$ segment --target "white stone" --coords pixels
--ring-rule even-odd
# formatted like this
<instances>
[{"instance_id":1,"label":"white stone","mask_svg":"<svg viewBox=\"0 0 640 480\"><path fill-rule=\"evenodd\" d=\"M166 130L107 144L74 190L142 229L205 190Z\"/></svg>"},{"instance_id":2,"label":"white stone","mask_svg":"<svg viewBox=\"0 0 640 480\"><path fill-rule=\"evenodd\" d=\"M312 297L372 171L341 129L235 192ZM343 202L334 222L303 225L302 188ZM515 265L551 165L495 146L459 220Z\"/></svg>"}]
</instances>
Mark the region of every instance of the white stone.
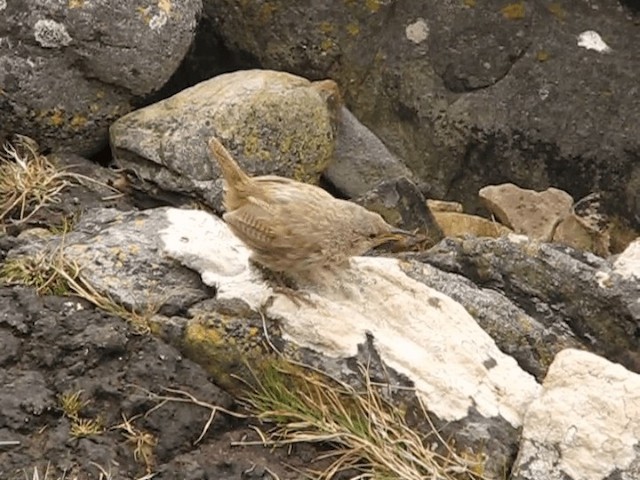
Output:
<instances>
[{"instance_id":1,"label":"white stone","mask_svg":"<svg viewBox=\"0 0 640 480\"><path fill-rule=\"evenodd\" d=\"M44 48L56 48L69 45L71 43L72 39L68 33L65 26L62 24L50 19L39 19L34 26L34 36L36 41Z\"/></svg>"},{"instance_id":2,"label":"white stone","mask_svg":"<svg viewBox=\"0 0 640 480\"><path fill-rule=\"evenodd\" d=\"M405 30L405 34L407 39L416 44L420 44L428 38L429 30L428 26L425 20L419 17L416 21L408 25Z\"/></svg>"},{"instance_id":3,"label":"white stone","mask_svg":"<svg viewBox=\"0 0 640 480\"><path fill-rule=\"evenodd\" d=\"M299 345L311 348L327 356L342 358L356 355L358 344L365 343L367 332L373 336L376 347L385 363L415 382L416 388L430 410L442 419L453 421L465 418L470 408L475 408L486 417L500 416L516 427L521 425L523 415L530 402L538 395L540 387L533 377L519 368L514 359L502 353L464 308L452 299L405 275L396 259L361 257L352 259L351 268L342 272L318 275L312 286L304 287L304 293L313 303L302 302L298 305L285 296L273 293L248 264L249 252L220 219L201 211L169 210L168 217L173 226L161 232L167 254L200 273L205 283L218 286L218 296L245 300L254 309L265 308L269 317L277 318L286 338Z\"/></svg>"},{"instance_id":4,"label":"white stone","mask_svg":"<svg viewBox=\"0 0 640 480\"><path fill-rule=\"evenodd\" d=\"M606 478L617 469L624 473L617 478L640 478L640 463L638 459L638 445L640 437L640 376L627 370L623 367L591 353L583 351L568 349L559 353L550 367L544 382L542 395L534 401L526 415L522 436L523 440L513 477L517 479L576 480L598 480Z\"/></svg>"},{"instance_id":5,"label":"white stone","mask_svg":"<svg viewBox=\"0 0 640 480\"><path fill-rule=\"evenodd\" d=\"M588 49L597 51L601 53L606 53L611 52L611 48L604 42L599 34L595 31L589 30L590 31L585 31L578 35L578 46Z\"/></svg>"},{"instance_id":6,"label":"white stone","mask_svg":"<svg viewBox=\"0 0 640 480\"><path fill-rule=\"evenodd\" d=\"M640 237L634 240L618 257L614 263L614 272L615 272L627 278L634 278L640 281Z\"/></svg>"}]
</instances>

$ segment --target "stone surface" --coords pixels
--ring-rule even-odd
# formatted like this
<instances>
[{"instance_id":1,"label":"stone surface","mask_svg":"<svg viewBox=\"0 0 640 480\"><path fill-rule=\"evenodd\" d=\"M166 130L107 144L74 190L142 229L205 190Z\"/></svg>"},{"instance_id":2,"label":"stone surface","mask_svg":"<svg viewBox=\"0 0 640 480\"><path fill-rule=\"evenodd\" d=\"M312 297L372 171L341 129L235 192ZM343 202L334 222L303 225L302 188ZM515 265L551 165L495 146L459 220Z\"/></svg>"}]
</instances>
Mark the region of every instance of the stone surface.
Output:
<instances>
[{"instance_id":1,"label":"stone surface","mask_svg":"<svg viewBox=\"0 0 640 480\"><path fill-rule=\"evenodd\" d=\"M464 213L435 211L433 214L436 221L445 236L450 237L457 237L467 235L472 235L482 237L498 237L513 232L509 228L497 222L478 216Z\"/></svg>"},{"instance_id":2,"label":"stone surface","mask_svg":"<svg viewBox=\"0 0 640 480\"><path fill-rule=\"evenodd\" d=\"M461 275L444 271L428 265L417 266L412 263L402 265L403 271L413 278L459 302L483 329L493 338L500 350L515 358L521 368L535 376L540 383L544 378L557 353L567 348L581 348L582 344L573 331L561 322L546 324L534 318L516 303L491 288L482 287Z\"/></svg>"},{"instance_id":3,"label":"stone surface","mask_svg":"<svg viewBox=\"0 0 640 480\"><path fill-rule=\"evenodd\" d=\"M552 240L557 225L571 213L571 208L574 202L571 196L565 192L554 188L550 188L542 192L535 191L521 188L513 184L484 186L479 192L479 197L489 211L495 215L501 222L518 233L527 235L531 238L546 241Z\"/></svg>"},{"instance_id":4,"label":"stone surface","mask_svg":"<svg viewBox=\"0 0 640 480\"><path fill-rule=\"evenodd\" d=\"M624 365L632 371L640 372L640 311L638 300L640 296L640 281L618 274L609 262L592 254L582 252L563 246L530 241L526 237L509 235L498 239L482 238L446 239L430 250L414 256L440 269L465 276L479 286L498 291L543 325L573 332L586 348Z\"/></svg>"},{"instance_id":5,"label":"stone surface","mask_svg":"<svg viewBox=\"0 0 640 480\"><path fill-rule=\"evenodd\" d=\"M179 2L161 1L151 5L142 1L122 1L95 0L62 2L46 1L31 3L12 1L0 3L0 114L4 120L0 123L0 138L15 133L30 135L44 147L88 155L95 153L106 145L108 128L111 122L131 109L132 102L162 87L178 67L193 39L197 18L202 7L201 0L187 0Z\"/></svg>"},{"instance_id":6,"label":"stone surface","mask_svg":"<svg viewBox=\"0 0 640 480\"><path fill-rule=\"evenodd\" d=\"M425 236L425 241L430 247L441 240L444 236L439 226L427 205L424 197L416 185L406 177L400 177L383 181L364 195L357 199L357 202L369 209L378 213L389 223L410 231L416 230Z\"/></svg>"},{"instance_id":7,"label":"stone surface","mask_svg":"<svg viewBox=\"0 0 640 480\"><path fill-rule=\"evenodd\" d=\"M640 125L634 120L640 108L637 80L640 61L633 39L639 38L634 14L615 1L565 2L443 1L405 2L377 1L357 2L305 0L292 7L286 0L274 0L266 4L234 0L204 0L204 8L231 51L249 53L266 68L282 69L312 78L332 78L340 84L347 106L428 186L427 197L459 200L471 214L480 206L475 193L484 185L511 182L539 191L553 185L578 198L603 188L613 191L620 212L640 226ZM592 50L578 35L593 30L611 50Z\"/></svg>"},{"instance_id":8,"label":"stone surface","mask_svg":"<svg viewBox=\"0 0 640 480\"><path fill-rule=\"evenodd\" d=\"M355 198L365 194L382 182L393 178L402 177L411 178L412 174L386 147L368 128L361 124L355 116L346 108L342 106L338 127L334 160L323 174L341 193L350 198Z\"/></svg>"},{"instance_id":9,"label":"stone surface","mask_svg":"<svg viewBox=\"0 0 640 480\"><path fill-rule=\"evenodd\" d=\"M171 341L192 354L197 341L202 351L209 342L210 363L227 364L220 346L233 346L230 335L208 328L201 314L182 322L175 313L196 309L200 298L187 292L203 290L178 283L186 268L199 273L203 282L214 290L217 308L227 305L219 314L228 316L231 310L244 317L261 318L255 312L263 312L269 325L278 325L280 342L320 354L322 358L347 360L356 356L368 342L388 369L410 380L434 417L449 424L446 435L460 435L458 444L476 450L482 448L492 452L486 469L497 473L514 453L523 414L540 388L534 378L519 367L514 359L500 351L492 339L460 304L404 273L398 260L390 258L355 257L349 270L320 272L308 282L298 286L305 300L298 302L272 288L261 272L249 264L249 252L218 218L202 211L161 208L125 215L108 210L88 212L76 231L65 236L64 249L81 263L86 274L99 290L116 299L128 292L128 298L142 298L154 291L149 285L157 284L159 292L170 293L174 317L171 321L186 324L184 332L165 329L165 335L173 335ZM128 267L128 253L134 250L138 269ZM489 441L484 433L488 428L495 432ZM264 329L252 327L254 339ZM212 311L210 302L202 311ZM111 251L112 261L104 256ZM166 270L175 268L176 276ZM221 368L227 377L229 368ZM451 427L464 424L464 429Z\"/></svg>"},{"instance_id":10,"label":"stone surface","mask_svg":"<svg viewBox=\"0 0 640 480\"><path fill-rule=\"evenodd\" d=\"M429 209L433 212L452 212L463 213L463 207L460 203L456 202L450 202L441 200L427 199L427 205Z\"/></svg>"},{"instance_id":11,"label":"stone surface","mask_svg":"<svg viewBox=\"0 0 640 480\"><path fill-rule=\"evenodd\" d=\"M640 281L640 238L638 238L629 245L617 258L614 263L614 271L618 274L630 279ZM640 298L637 305L640 310Z\"/></svg>"},{"instance_id":12,"label":"stone surface","mask_svg":"<svg viewBox=\"0 0 640 480\"><path fill-rule=\"evenodd\" d=\"M640 376L602 358L586 352L574 350L565 350L556 357L543 384L543 392L531 405L525 417L525 423L522 434L523 440L511 478L515 480L592 480L609 478L630 479L640 478Z\"/></svg>"},{"instance_id":13,"label":"stone surface","mask_svg":"<svg viewBox=\"0 0 640 480\"><path fill-rule=\"evenodd\" d=\"M111 143L115 160L120 166L134 171L139 178L148 181L150 190L161 189L195 197L217 210L221 208L222 183L215 160L208 157L206 143L214 134L251 174L275 174L303 181L317 182L321 173L333 157L337 116L340 110L339 93L333 82L313 82L287 73L262 70L252 70L220 75L183 91L167 99L126 115L113 124L110 129Z\"/></svg>"}]
</instances>

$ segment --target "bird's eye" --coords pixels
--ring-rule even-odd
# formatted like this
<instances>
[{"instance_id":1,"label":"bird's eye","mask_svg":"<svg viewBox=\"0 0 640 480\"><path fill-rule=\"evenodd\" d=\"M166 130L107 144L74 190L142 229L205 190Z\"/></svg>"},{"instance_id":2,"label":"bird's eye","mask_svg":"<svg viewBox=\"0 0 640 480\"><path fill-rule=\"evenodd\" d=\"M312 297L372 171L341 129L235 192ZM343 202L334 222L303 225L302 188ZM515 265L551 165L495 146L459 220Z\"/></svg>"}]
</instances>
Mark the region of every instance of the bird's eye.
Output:
<instances>
[{"instance_id":1,"label":"bird's eye","mask_svg":"<svg viewBox=\"0 0 640 480\"><path fill-rule=\"evenodd\" d=\"M371 239L373 239L377 237L377 234L375 233L371 233L367 236Z\"/></svg>"}]
</instances>

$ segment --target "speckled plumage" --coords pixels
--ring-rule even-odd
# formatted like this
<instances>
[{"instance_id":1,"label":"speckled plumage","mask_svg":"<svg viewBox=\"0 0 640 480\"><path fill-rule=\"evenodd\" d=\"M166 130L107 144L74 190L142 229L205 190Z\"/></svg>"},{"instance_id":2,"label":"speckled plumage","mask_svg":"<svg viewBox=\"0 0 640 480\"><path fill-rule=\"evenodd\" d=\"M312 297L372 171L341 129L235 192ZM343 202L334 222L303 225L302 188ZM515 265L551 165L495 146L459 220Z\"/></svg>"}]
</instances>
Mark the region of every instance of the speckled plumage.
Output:
<instances>
[{"instance_id":1,"label":"speckled plumage","mask_svg":"<svg viewBox=\"0 0 640 480\"><path fill-rule=\"evenodd\" d=\"M224 205L226 213L222 216L231 229L252 251L252 259L274 272L299 273L320 267L344 264L350 256L360 255L380 244L398 238L398 231L385 222L379 214L371 212L356 204L335 198L321 188L278 176L267 176L251 177L243 171L220 142L214 138L209 141L210 154L218 161L225 182L224 193Z\"/></svg>"}]
</instances>

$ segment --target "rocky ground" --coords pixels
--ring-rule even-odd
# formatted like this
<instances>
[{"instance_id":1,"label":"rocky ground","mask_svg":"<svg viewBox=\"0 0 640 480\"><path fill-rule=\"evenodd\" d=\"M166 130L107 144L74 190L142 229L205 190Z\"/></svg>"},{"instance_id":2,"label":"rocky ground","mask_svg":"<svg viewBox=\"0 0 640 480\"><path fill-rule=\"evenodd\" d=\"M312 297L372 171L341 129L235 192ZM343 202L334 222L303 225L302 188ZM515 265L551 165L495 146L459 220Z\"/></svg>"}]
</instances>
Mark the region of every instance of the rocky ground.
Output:
<instances>
[{"instance_id":1,"label":"rocky ground","mask_svg":"<svg viewBox=\"0 0 640 480\"><path fill-rule=\"evenodd\" d=\"M278 449L270 450L260 446L238 446L233 443L258 439L251 427L253 421L218 412L201 441L195 444L212 412L211 408L199 405L178 393L171 393L167 389L180 390L207 404L241 412L241 406L232 397L212 383L201 367L185 358L174 348L148 334L141 334L124 320L105 313L87 302L73 297L41 296L34 289L20 286L0 286L0 401L0 479L132 479L145 478L168 479L301 479L296 469L307 467L318 452L311 448ZM105 203L95 191L78 185L64 192L61 202L41 211L31 226L54 226L79 209ZM7 251L19 242L16 230L0 237L0 264L4 261ZM110 202L130 206L131 199L120 198ZM163 403L165 396L174 398Z\"/></svg>"}]
</instances>

